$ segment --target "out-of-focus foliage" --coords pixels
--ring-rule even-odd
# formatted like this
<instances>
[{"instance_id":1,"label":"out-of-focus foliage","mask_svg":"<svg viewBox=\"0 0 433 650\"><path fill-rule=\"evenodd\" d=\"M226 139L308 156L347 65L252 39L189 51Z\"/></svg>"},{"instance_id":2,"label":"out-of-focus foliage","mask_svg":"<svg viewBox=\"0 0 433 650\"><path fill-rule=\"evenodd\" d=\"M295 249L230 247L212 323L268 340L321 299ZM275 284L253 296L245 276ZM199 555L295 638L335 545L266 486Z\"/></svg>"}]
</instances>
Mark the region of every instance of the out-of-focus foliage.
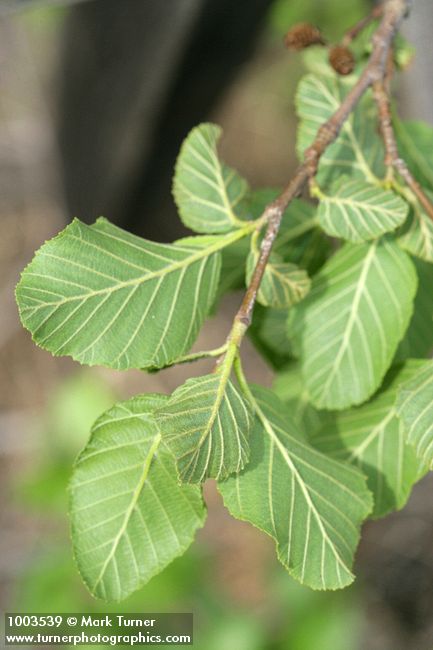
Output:
<instances>
[{"instance_id":1,"label":"out-of-focus foliage","mask_svg":"<svg viewBox=\"0 0 433 650\"><path fill-rule=\"evenodd\" d=\"M41 449L35 454L34 464L25 475L21 476L16 485L16 495L30 508L55 510L63 513L67 507L67 495L66 488L71 472L71 462L88 440L90 427L96 418L113 403L114 395L105 383L89 372L80 372L64 381L53 393L44 415L37 427L41 441Z\"/></svg>"}]
</instances>

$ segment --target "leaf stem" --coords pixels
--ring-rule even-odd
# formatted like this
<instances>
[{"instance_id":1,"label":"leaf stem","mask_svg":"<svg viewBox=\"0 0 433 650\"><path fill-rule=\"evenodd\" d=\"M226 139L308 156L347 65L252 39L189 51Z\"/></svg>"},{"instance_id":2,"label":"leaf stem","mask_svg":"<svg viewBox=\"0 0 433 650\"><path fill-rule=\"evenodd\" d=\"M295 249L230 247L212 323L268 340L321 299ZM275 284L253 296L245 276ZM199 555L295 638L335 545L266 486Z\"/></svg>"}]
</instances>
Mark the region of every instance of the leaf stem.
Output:
<instances>
[{"instance_id":1,"label":"leaf stem","mask_svg":"<svg viewBox=\"0 0 433 650\"><path fill-rule=\"evenodd\" d=\"M250 402L252 407L255 412L256 409L256 401L252 393L243 370L241 360L239 352L234 359L234 371L240 387L244 394Z\"/></svg>"},{"instance_id":2,"label":"leaf stem","mask_svg":"<svg viewBox=\"0 0 433 650\"><path fill-rule=\"evenodd\" d=\"M341 45L348 47L356 37L373 21L381 17L383 13L383 5L378 5L366 16L360 20L347 31L341 41Z\"/></svg>"},{"instance_id":3,"label":"leaf stem","mask_svg":"<svg viewBox=\"0 0 433 650\"><path fill-rule=\"evenodd\" d=\"M182 364L191 363L202 359L218 357L222 355L227 351L228 344L226 341L222 346L209 350L192 353L185 355L174 360L161 367L160 366L154 369L145 368L146 372L158 372L163 369Z\"/></svg>"}]
</instances>

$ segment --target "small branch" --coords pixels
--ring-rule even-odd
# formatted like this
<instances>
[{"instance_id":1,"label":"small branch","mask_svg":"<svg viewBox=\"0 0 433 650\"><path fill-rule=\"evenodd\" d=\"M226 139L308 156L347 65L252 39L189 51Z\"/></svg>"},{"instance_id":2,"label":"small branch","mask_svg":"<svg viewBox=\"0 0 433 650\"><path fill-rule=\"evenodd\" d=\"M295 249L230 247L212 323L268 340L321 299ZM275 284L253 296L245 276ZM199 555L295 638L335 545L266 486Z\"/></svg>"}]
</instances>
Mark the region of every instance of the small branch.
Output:
<instances>
[{"instance_id":1,"label":"small branch","mask_svg":"<svg viewBox=\"0 0 433 650\"><path fill-rule=\"evenodd\" d=\"M146 372L159 372L160 370L169 368L174 366L183 364L190 363L200 360L210 358L221 357L219 356L224 355L227 350L228 345L226 343L221 346L217 348L209 350L193 353L180 357L165 365L156 367L154 369L146 367Z\"/></svg>"},{"instance_id":2,"label":"small branch","mask_svg":"<svg viewBox=\"0 0 433 650\"><path fill-rule=\"evenodd\" d=\"M245 329L249 327L258 290L266 268L274 242L277 236L283 214L290 202L299 195L307 181L315 175L321 157L329 145L333 143L339 134L344 123L368 88L378 80L383 79L393 38L409 8L409 0L388 0L381 9L382 19L372 39L373 49L366 67L356 83L335 112L319 129L313 144L304 152L304 161L298 168L293 177L278 198L268 205L265 209L261 218L268 223L266 232L261 244L260 253L254 272L241 305L235 317L234 324L242 323Z\"/></svg>"},{"instance_id":3,"label":"small branch","mask_svg":"<svg viewBox=\"0 0 433 650\"><path fill-rule=\"evenodd\" d=\"M346 32L340 44L344 46L349 46L356 37L373 21L381 17L383 13L383 5L379 5L374 7L372 11L367 16L362 19Z\"/></svg>"},{"instance_id":4,"label":"small branch","mask_svg":"<svg viewBox=\"0 0 433 650\"><path fill-rule=\"evenodd\" d=\"M385 163L389 169L395 169L415 195L429 217L433 220L433 206L429 199L410 171L406 163L399 155L398 147L392 123L392 118L389 94L385 86L386 74L383 79L376 81L373 85L373 94L378 110L381 131L385 147Z\"/></svg>"}]
</instances>

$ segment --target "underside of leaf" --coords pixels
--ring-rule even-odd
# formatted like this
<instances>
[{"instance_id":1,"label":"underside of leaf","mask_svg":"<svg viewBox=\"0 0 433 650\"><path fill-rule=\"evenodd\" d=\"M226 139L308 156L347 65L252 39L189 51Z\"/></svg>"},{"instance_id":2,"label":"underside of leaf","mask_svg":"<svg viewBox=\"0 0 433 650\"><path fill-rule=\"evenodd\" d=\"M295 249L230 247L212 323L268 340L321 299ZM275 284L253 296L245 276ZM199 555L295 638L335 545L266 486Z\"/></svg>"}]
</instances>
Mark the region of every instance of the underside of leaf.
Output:
<instances>
[{"instance_id":1,"label":"underside of leaf","mask_svg":"<svg viewBox=\"0 0 433 650\"><path fill-rule=\"evenodd\" d=\"M321 187L326 191L344 174L372 182L383 173L383 146L376 127L376 113L371 98L365 97L345 122L336 141L328 147L321 159L317 178ZM354 77L344 79L335 75L321 76L314 74L308 74L299 82L296 98L297 114L300 120L297 143L298 154L302 160L305 149L313 142L319 128L336 111L354 83Z\"/></svg>"},{"instance_id":2,"label":"underside of leaf","mask_svg":"<svg viewBox=\"0 0 433 650\"><path fill-rule=\"evenodd\" d=\"M433 222L431 218L422 207L421 205L416 204L411 211L408 219L397 242L406 250L415 256L425 261L433 263ZM426 192L429 198L433 199L433 193Z\"/></svg>"},{"instance_id":3,"label":"underside of leaf","mask_svg":"<svg viewBox=\"0 0 433 650\"><path fill-rule=\"evenodd\" d=\"M433 361L425 361L414 377L408 379L400 388L397 399L396 406L397 412L403 424L408 442L414 446L419 457L429 468L433 470Z\"/></svg>"},{"instance_id":4,"label":"underside of leaf","mask_svg":"<svg viewBox=\"0 0 433 650\"><path fill-rule=\"evenodd\" d=\"M234 517L248 521L275 539L279 559L295 579L315 589L337 589L345 587L353 581L352 566L354 553L358 542L360 525L371 509L372 501L362 474L347 464L334 461L312 448L303 438L281 401L270 390L254 387L256 421L251 436L251 461L242 473L218 485L226 505Z\"/></svg>"},{"instance_id":5,"label":"underside of leaf","mask_svg":"<svg viewBox=\"0 0 433 650\"><path fill-rule=\"evenodd\" d=\"M246 464L249 456L249 432L251 424L250 406L233 382L221 372L206 376L189 379L172 394L170 398L157 413L158 422L164 441L175 456L181 482L201 483L207 478L222 479L232 473L240 471Z\"/></svg>"},{"instance_id":6,"label":"underside of leaf","mask_svg":"<svg viewBox=\"0 0 433 650\"><path fill-rule=\"evenodd\" d=\"M195 242L169 245L151 242L132 235L100 218L91 227L75 220L56 237L44 244L24 271L16 291L22 321L38 345L56 355L69 355L82 364L102 365L118 369L164 366L186 352L194 341L215 297L220 271L220 239L196 238Z\"/></svg>"},{"instance_id":7,"label":"underside of leaf","mask_svg":"<svg viewBox=\"0 0 433 650\"><path fill-rule=\"evenodd\" d=\"M162 405L166 398L161 395L145 395L117 404L98 419L92 429L90 441L77 460L70 486L70 513L75 557L83 579L94 595L105 600L121 600L140 587L163 569L176 557L182 554L191 543L195 533L204 523L205 513L200 490L193 486L180 486L177 481L174 460L164 445L152 414L154 410Z\"/></svg>"},{"instance_id":8,"label":"underside of leaf","mask_svg":"<svg viewBox=\"0 0 433 650\"><path fill-rule=\"evenodd\" d=\"M247 183L232 169L219 160L217 150L217 144L221 134L221 128L215 124L204 123L194 128L183 143L176 165L173 187L174 197L183 223L194 231L201 233L221 233L226 232L239 225L240 220L237 215L237 210L248 189Z\"/></svg>"},{"instance_id":9,"label":"underside of leaf","mask_svg":"<svg viewBox=\"0 0 433 650\"><path fill-rule=\"evenodd\" d=\"M315 278L310 293L293 311L289 319L289 335L293 337L301 357L303 377L312 402L317 408L332 409L344 409L361 403L370 397L377 389L390 366L398 344L406 332L413 310L413 301L417 286L417 279L414 267L408 256L392 241L383 239L373 243L356 245L347 244L330 259Z\"/></svg>"},{"instance_id":10,"label":"underside of leaf","mask_svg":"<svg viewBox=\"0 0 433 650\"><path fill-rule=\"evenodd\" d=\"M397 392L402 383L415 374L423 361L417 360L409 362L397 370L393 370L387 380L385 389L364 405L346 412L335 413L334 418L313 436L312 444L325 453L337 459L348 461L358 468L367 476L369 489L373 492L374 502L373 517L381 517L390 512L401 508L405 505L414 484L420 478L420 464L411 445L407 444L405 432L394 407Z\"/></svg>"},{"instance_id":11,"label":"underside of leaf","mask_svg":"<svg viewBox=\"0 0 433 650\"><path fill-rule=\"evenodd\" d=\"M319 202L318 219L321 226L328 235L340 237L351 242L357 243L374 239L389 231L393 231L404 222L408 212L408 204L392 191L358 180L339 182L338 186L330 196L326 196Z\"/></svg>"}]
</instances>

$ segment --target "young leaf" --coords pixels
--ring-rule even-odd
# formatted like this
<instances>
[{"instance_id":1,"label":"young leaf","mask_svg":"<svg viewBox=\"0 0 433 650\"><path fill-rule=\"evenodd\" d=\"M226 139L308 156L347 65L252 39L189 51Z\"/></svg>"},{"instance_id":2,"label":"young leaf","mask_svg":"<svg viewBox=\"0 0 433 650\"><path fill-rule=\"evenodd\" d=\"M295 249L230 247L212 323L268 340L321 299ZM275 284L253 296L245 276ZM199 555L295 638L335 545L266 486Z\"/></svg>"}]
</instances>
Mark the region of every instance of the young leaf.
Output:
<instances>
[{"instance_id":1,"label":"young leaf","mask_svg":"<svg viewBox=\"0 0 433 650\"><path fill-rule=\"evenodd\" d=\"M319 185L326 191L344 174L372 182L383 173L383 145L377 132L375 108L370 98L365 97L346 121L337 139L321 157L318 178ZM297 144L298 154L302 158L304 151L313 141L319 128L338 108L353 84L353 77L344 78L333 76L320 77L309 73L300 82L297 90L296 101L297 114L300 119Z\"/></svg>"},{"instance_id":2,"label":"young leaf","mask_svg":"<svg viewBox=\"0 0 433 650\"><path fill-rule=\"evenodd\" d=\"M410 212L409 217L398 240L400 246L415 256L429 262L433 262L433 221L426 213L420 204L416 204ZM428 197L433 201L433 194L426 191Z\"/></svg>"},{"instance_id":3,"label":"young leaf","mask_svg":"<svg viewBox=\"0 0 433 650\"><path fill-rule=\"evenodd\" d=\"M349 180L345 182L340 181L331 193L320 201L318 212L318 222L328 235L339 237L355 243L374 239L387 232L394 230L405 221L408 210L408 204L393 192L359 180Z\"/></svg>"},{"instance_id":4,"label":"young leaf","mask_svg":"<svg viewBox=\"0 0 433 650\"><path fill-rule=\"evenodd\" d=\"M397 412L403 423L408 442L416 447L417 456L433 470L433 361L426 361L415 375L400 386L396 403Z\"/></svg>"},{"instance_id":5,"label":"young leaf","mask_svg":"<svg viewBox=\"0 0 433 650\"><path fill-rule=\"evenodd\" d=\"M377 23L375 20L363 30L351 44L351 49L353 50L357 60L364 59L370 55L373 47L372 42L373 35L377 28ZM393 55L394 63L400 68L405 68L410 62L414 54L414 48L399 32L395 36L393 43Z\"/></svg>"},{"instance_id":6,"label":"young leaf","mask_svg":"<svg viewBox=\"0 0 433 650\"><path fill-rule=\"evenodd\" d=\"M218 485L226 506L235 517L248 521L274 538L280 560L294 578L315 589L335 589L344 587L354 581L351 569L354 553L359 537L359 525L371 510L372 502L362 474L348 465L327 458L304 441L283 404L272 392L264 388L254 387L256 421L251 437L251 461L244 472Z\"/></svg>"},{"instance_id":7,"label":"young leaf","mask_svg":"<svg viewBox=\"0 0 433 650\"><path fill-rule=\"evenodd\" d=\"M407 444L404 429L395 411L394 404L399 386L409 377L413 376L423 361L411 361L397 371L393 371L383 390L366 404L349 411L334 414L334 421L328 423L314 434L311 440L312 444L324 453L337 459L351 462L367 476L368 486L374 496L374 508L372 516L377 518L404 506L409 496L414 483L419 479L420 465L411 446Z\"/></svg>"},{"instance_id":8,"label":"young leaf","mask_svg":"<svg viewBox=\"0 0 433 650\"><path fill-rule=\"evenodd\" d=\"M289 205L283 216L278 235L273 247L273 252L278 254L284 262L296 264L310 273L317 271L327 258L331 250L330 241L317 226L317 207L301 199L294 199ZM245 204L247 209L253 218L259 218L268 203L277 198L278 192L274 190L265 189L253 192L249 195L248 200Z\"/></svg>"},{"instance_id":9,"label":"young leaf","mask_svg":"<svg viewBox=\"0 0 433 650\"><path fill-rule=\"evenodd\" d=\"M390 365L398 344L406 331L412 312L417 283L416 273L411 260L394 242L385 239L368 244L353 245L348 243L328 261L313 281L313 287L305 300L294 308L289 319L289 334L295 336L296 348L300 349L302 360L302 371L311 400L317 408L344 409L362 402L372 395L379 386Z\"/></svg>"},{"instance_id":10,"label":"young leaf","mask_svg":"<svg viewBox=\"0 0 433 650\"><path fill-rule=\"evenodd\" d=\"M291 218L302 212L307 216L311 225L316 223L313 206L302 201L295 201L296 209L293 213L289 211L288 220L282 222L282 228L275 243L275 248L285 261L293 262L311 274L316 273L322 266L331 253L331 242L319 228L313 228L291 241L290 234L295 230L290 227ZM276 369L281 369L298 354L293 340L289 341L287 334L287 309L281 309L265 308L257 303L254 310L254 317L248 332L255 346L270 365Z\"/></svg>"},{"instance_id":11,"label":"young leaf","mask_svg":"<svg viewBox=\"0 0 433 650\"><path fill-rule=\"evenodd\" d=\"M191 346L214 300L219 277L220 257L218 251L225 242L230 243L230 237L199 237L171 245L154 243L130 234L102 219L98 219L91 227L75 220L55 238L44 244L24 271L16 292L22 323L31 332L36 343L56 355L69 355L81 363L92 365L97 364L119 369L163 366L185 353Z\"/></svg>"},{"instance_id":12,"label":"young leaf","mask_svg":"<svg viewBox=\"0 0 433 650\"><path fill-rule=\"evenodd\" d=\"M327 240L316 226L315 206L296 198L289 206L284 215L279 234L273 248L282 258L286 262L296 264L302 268L311 268L314 272L328 254ZM245 267L250 247L248 237L240 240L223 250L222 257L221 278L218 289L217 299L229 291L245 287ZM273 189L263 189L250 192L242 202L243 212L253 219L259 218L268 203L275 199L279 192Z\"/></svg>"},{"instance_id":13,"label":"young leaf","mask_svg":"<svg viewBox=\"0 0 433 650\"><path fill-rule=\"evenodd\" d=\"M177 481L174 460L164 445L152 414L154 410L162 405L166 398L160 395L144 395L116 405L100 417L93 426L90 441L76 462L70 488L70 513L75 557L82 576L92 594L105 600L121 600L140 587L189 547L196 531L204 523L205 511L200 491L196 486L180 486Z\"/></svg>"},{"instance_id":14,"label":"young leaf","mask_svg":"<svg viewBox=\"0 0 433 650\"><path fill-rule=\"evenodd\" d=\"M234 384L230 381L226 368L222 367L220 372L205 376L189 379L172 394L156 415L164 441L175 456L179 475L181 482L199 483L208 478L225 478L231 473L240 471L245 465L249 456L249 432L251 424L251 414L249 405Z\"/></svg>"},{"instance_id":15,"label":"young leaf","mask_svg":"<svg viewBox=\"0 0 433 650\"><path fill-rule=\"evenodd\" d=\"M309 291L311 282L306 272L295 265L281 261L278 255L274 254L271 258L265 269L257 296L258 302L265 306L276 308L290 307L300 301ZM259 255L259 251L251 251L247 259L246 274L246 283L249 284L255 268Z\"/></svg>"},{"instance_id":16,"label":"young leaf","mask_svg":"<svg viewBox=\"0 0 433 650\"><path fill-rule=\"evenodd\" d=\"M430 356L433 346L433 265L416 258L413 260L417 272L418 280L418 288L414 303L414 312L407 331L398 348L394 361L400 361L410 358L422 358Z\"/></svg>"},{"instance_id":17,"label":"young leaf","mask_svg":"<svg viewBox=\"0 0 433 650\"><path fill-rule=\"evenodd\" d=\"M237 215L236 210L248 189L247 183L233 170L219 160L217 150L217 144L221 134L221 128L217 125L205 123L193 128L183 144L176 165L173 188L173 193L182 221L186 226L199 233L221 233L226 232L242 224Z\"/></svg>"}]
</instances>

